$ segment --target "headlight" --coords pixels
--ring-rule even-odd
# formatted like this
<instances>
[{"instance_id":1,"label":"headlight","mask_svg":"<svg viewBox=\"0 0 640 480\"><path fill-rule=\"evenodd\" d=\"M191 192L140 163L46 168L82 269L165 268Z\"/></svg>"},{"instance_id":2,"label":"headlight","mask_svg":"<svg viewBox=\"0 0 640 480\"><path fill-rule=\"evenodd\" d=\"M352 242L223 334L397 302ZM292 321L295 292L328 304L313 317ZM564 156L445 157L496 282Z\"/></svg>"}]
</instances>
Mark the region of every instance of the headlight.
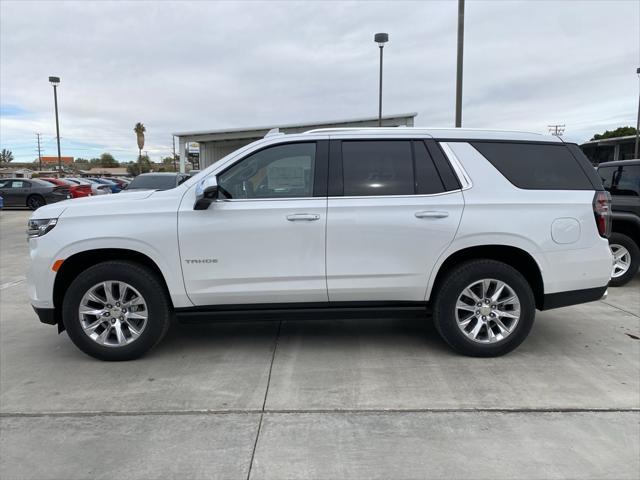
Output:
<instances>
[{"instance_id":1,"label":"headlight","mask_svg":"<svg viewBox=\"0 0 640 480\"><path fill-rule=\"evenodd\" d=\"M57 219L56 218L52 219L29 219L28 224L27 233L29 238L39 237L44 235L54 228L57 223Z\"/></svg>"}]
</instances>

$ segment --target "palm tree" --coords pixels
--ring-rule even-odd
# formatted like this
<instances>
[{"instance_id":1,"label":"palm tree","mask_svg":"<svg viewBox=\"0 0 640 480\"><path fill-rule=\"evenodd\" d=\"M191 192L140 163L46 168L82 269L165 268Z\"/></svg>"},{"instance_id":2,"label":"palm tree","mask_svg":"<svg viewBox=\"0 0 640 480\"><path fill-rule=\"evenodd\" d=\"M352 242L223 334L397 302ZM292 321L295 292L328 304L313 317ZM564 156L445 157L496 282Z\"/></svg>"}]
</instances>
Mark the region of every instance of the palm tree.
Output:
<instances>
[{"instance_id":1,"label":"palm tree","mask_svg":"<svg viewBox=\"0 0 640 480\"><path fill-rule=\"evenodd\" d=\"M142 156L141 152L144 147L145 138L144 134L146 130L145 126L141 122L137 122L134 128L137 138L137 143L139 151L139 155L138 159L139 165L139 172L141 173L142 169L140 164Z\"/></svg>"},{"instance_id":2,"label":"palm tree","mask_svg":"<svg viewBox=\"0 0 640 480\"><path fill-rule=\"evenodd\" d=\"M0 163L7 163L13 161L14 157L12 151L7 149L3 149L0 153Z\"/></svg>"}]
</instances>

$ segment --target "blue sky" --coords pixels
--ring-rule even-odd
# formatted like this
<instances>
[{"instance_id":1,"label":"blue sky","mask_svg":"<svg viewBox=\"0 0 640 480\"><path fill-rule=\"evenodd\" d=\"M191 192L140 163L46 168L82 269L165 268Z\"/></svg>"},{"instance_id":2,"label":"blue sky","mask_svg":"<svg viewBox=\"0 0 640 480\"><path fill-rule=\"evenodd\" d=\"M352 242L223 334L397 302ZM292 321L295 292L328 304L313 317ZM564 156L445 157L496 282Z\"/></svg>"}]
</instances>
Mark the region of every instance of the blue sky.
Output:
<instances>
[{"instance_id":1,"label":"blue sky","mask_svg":"<svg viewBox=\"0 0 640 480\"><path fill-rule=\"evenodd\" d=\"M122 162L137 158L133 125L140 120L147 126L146 150L156 160L171 153L171 133L175 131L230 128L375 116L377 112L377 84L378 52L372 34L387 30L391 38L385 49L385 82L384 109L385 113L418 112L417 126L452 127L454 116L456 26L456 1L336 2L151 2L46 2L2 0L0 8L0 147L11 149L17 160L32 161L36 156L36 132L42 133L45 155L56 154L52 89L47 80L49 74L62 77L59 95L62 155L93 157L107 150ZM463 127L516 129L545 133L547 124L564 123L568 140L585 141L594 133L622 125L635 125L639 84L635 71L640 64L640 1L476 1L468 0L466 11Z\"/></svg>"}]
</instances>

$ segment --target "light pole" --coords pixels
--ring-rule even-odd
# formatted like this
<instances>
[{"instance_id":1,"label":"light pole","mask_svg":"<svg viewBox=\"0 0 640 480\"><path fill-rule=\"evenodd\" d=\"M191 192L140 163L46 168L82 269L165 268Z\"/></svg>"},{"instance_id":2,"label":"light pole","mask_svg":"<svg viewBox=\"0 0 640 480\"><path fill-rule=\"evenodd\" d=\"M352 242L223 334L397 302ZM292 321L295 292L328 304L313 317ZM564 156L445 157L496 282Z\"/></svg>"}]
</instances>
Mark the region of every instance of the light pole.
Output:
<instances>
[{"instance_id":1,"label":"light pole","mask_svg":"<svg viewBox=\"0 0 640 480\"><path fill-rule=\"evenodd\" d=\"M57 145L58 161L59 175L63 174L62 173L62 166L60 145L59 122L58 114L57 91L57 87L60 82L60 77L50 76L48 81L52 84L54 91L54 99L55 111L56 129Z\"/></svg>"},{"instance_id":2,"label":"light pole","mask_svg":"<svg viewBox=\"0 0 640 480\"><path fill-rule=\"evenodd\" d=\"M463 56L464 34L464 0L458 0L458 14L457 37L457 64L456 87L455 123L455 128L460 128L462 125L462 94L463 72Z\"/></svg>"},{"instance_id":3,"label":"light pole","mask_svg":"<svg viewBox=\"0 0 640 480\"><path fill-rule=\"evenodd\" d=\"M386 33L376 33L374 36L374 41L378 44L379 48L380 55L379 74L379 103L378 126L381 127L382 125L382 90L383 68L383 51L384 45L389 39L389 35Z\"/></svg>"},{"instance_id":4,"label":"light pole","mask_svg":"<svg viewBox=\"0 0 640 480\"><path fill-rule=\"evenodd\" d=\"M636 134L634 154L634 158L639 158L639 154L640 134L640 93L639 91L638 112L636 130ZM640 80L640 68L637 68L637 73Z\"/></svg>"}]
</instances>

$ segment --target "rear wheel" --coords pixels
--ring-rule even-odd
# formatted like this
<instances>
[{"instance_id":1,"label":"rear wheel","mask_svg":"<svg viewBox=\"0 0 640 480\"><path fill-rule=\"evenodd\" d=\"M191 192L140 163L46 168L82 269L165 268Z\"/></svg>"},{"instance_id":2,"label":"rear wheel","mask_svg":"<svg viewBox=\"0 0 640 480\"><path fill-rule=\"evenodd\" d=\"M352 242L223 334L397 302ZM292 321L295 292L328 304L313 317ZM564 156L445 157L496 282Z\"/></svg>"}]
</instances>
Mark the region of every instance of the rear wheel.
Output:
<instances>
[{"instance_id":1,"label":"rear wheel","mask_svg":"<svg viewBox=\"0 0 640 480\"><path fill-rule=\"evenodd\" d=\"M640 249L633 239L621 233L613 232L609 238L609 244L613 258L612 275L609 285L616 287L621 286L629 282L637 272L640 265Z\"/></svg>"},{"instance_id":2,"label":"rear wheel","mask_svg":"<svg viewBox=\"0 0 640 480\"><path fill-rule=\"evenodd\" d=\"M467 355L488 357L506 354L522 343L531 330L535 316L535 302L531 288L526 280L518 271L506 264L492 260L475 260L461 264L448 273L442 282L434 303L433 316L436 329L448 344L460 353Z\"/></svg>"},{"instance_id":3,"label":"rear wheel","mask_svg":"<svg viewBox=\"0 0 640 480\"><path fill-rule=\"evenodd\" d=\"M33 194L35 195L30 195L27 199L26 203L27 207L31 209L31 210L35 210L45 205L46 203L45 199L41 195Z\"/></svg>"},{"instance_id":4,"label":"rear wheel","mask_svg":"<svg viewBox=\"0 0 640 480\"><path fill-rule=\"evenodd\" d=\"M138 358L156 345L164 337L170 322L170 306L162 285L154 272L136 263L124 261L110 261L95 265L78 275L69 287L63 301L63 321L69 336L76 346L89 355L102 360L120 361Z\"/></svg>"}]
</instances>

